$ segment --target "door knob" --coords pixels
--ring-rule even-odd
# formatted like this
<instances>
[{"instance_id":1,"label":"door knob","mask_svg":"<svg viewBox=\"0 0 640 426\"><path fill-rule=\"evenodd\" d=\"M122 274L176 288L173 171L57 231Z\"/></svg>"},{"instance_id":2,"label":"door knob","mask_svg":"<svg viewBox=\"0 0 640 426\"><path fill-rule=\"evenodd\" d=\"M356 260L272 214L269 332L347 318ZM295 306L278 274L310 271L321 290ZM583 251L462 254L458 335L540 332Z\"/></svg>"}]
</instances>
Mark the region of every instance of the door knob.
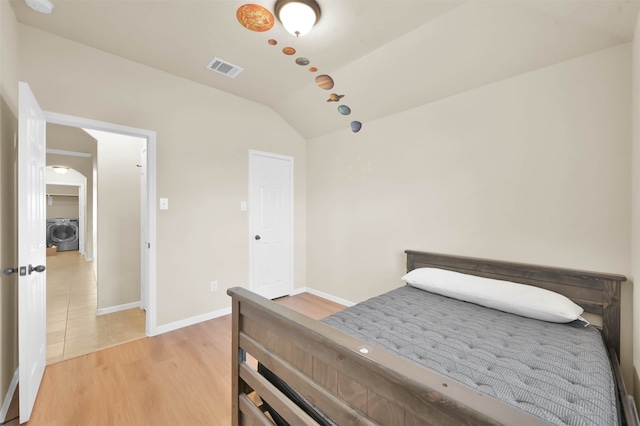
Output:
<instances>
[{"instance_id":1,"label":"door knob","mask_svg":"<svg viewBox=\"0 0 640 426\"><path fill-rule=\"evenodd\" d=\"M28 273L30 274L35 271L40 273L45 271L46 267L43 265L39 265L35 267L33 267L30 263L28 270L29 271Z\"/></svg>"},{"instance_id":2,"label":"door knob","mask_svg":"<svg viewBox=\"0 0 640 426\"><path fill-rule=\"evenodd\" d=\"M260 240L261 239L260 235L255 235L255 240Z\"/></svg>"},{"instance_id":3,"label":"door knob","mask_svg":"<svg viewBox=\"0 0 640 426\"><path fill-rule=\"evenodd\" d=\"M6 267L8 268L4 268L2 272L6 275L12 275L13 273L17 273L19 269L18 268Z\"/></svg>"}]
</instances>

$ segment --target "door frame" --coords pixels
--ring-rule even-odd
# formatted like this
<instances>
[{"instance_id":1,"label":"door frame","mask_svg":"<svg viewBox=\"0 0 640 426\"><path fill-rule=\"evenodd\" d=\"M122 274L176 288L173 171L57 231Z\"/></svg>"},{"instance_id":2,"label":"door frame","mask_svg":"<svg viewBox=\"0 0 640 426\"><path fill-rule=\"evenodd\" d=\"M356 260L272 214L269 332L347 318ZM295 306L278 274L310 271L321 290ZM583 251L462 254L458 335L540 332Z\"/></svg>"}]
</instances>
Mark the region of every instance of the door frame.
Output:
<instances>
[{"instance_id":1,"label":"door frame","mask_svg":"<svg viewBox=\"0 0 640 426\"><path fill-rule=\"evenodd\" d=\"M141 228L140 243L143 248L141 251L141 263L140 268L142 289L141 290L141 308L146 311L148 304L147 299L148 293L145 287L148 283L147 275L148 271L145 265L147 265L147 250L144 249L144 245L148 245L148 230L144 227L148 225L148 223L142 223ZM148 213L149 205L153 206L153 204L149 204L145 195L147 192L148 167L147 163L148 159L147 155L148 153L147 143L140 151L140 164L139 164L141 172L140 183L140 208L142 217L147 217Z\"/></svg>"},{"instance_id":2,"label":"door frame","mask_svg":"<svg viewBox=\"0 0 640 426\"><path fill-rule=\"evenodd\" d=\"M156 245L156 211L155 207L156 191L156 132L148 130L131 127L74 116L52 112L44 111L47 123L56 124L80 128L85 128L147 139L147 193L146 200L147 208L141 210L146 212L146 217L141 217L141 221L146 220L147 238L147 245L141 244L141 259L146 259L146 265L142 265L146 270L146 286L141 281L141 289L146 288L146 294L140 297L146 300L146 324L145 335L150 336L158 335L157 326L157 288L156 259L157 252Z\"/></svg>"},{"instance_id":3,"label":"door frame","mask_svg":"<svg viewBox=\"0 0 640 426\"><path fill-rule=\"evenodd\" d=\"M253 281L253 276L254 246L253 241L254 231L252 227L252 214L256 210L252 208L252 201L251 196L253 172L252 165L253 164L252 157L257 156L269 157L289 162L290 166L290 239L289 243L290 245L289 272L290 276L289 289L289 294L293 293L294 285L294 258L295 254L294 245L294 169L294 158L290 156L250 149L248 153L248 222L248 227L249 263L248 267L249 277L249 289L254 291L256 285Z\"/></svg>"}]
</instances>

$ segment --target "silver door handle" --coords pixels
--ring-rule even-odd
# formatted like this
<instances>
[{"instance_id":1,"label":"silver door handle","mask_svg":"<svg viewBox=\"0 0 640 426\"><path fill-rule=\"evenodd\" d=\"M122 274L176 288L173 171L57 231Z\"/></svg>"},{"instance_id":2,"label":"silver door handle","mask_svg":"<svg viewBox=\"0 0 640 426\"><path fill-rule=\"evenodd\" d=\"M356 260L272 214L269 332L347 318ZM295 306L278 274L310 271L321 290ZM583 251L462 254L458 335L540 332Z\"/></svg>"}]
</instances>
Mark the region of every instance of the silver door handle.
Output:
<instances>
[{"instance_id":1,"label":"silver door handle","mask_svg":"<svg viewBox=\"0 0 640 426\"><path fill-rule=\"evenodd\" d=\"M35 267L33 267L30 263L28 270L29 276L33 271L38 272L40 273L45 271L46 269L47 268L43 265L39 265Z\"/></svg>"},{"instance_id":2,"label":"silver door handle","mask_svg":"<svg viewBox=\"0 0 640 426\"><path fill-rule=\"evenodd\" d=\"M17 273L19 270L19 268L18 268L6 267L8 268L4 268L2 272L6 275L12 275L13 273Z\"/></svg>"}]
</instances>

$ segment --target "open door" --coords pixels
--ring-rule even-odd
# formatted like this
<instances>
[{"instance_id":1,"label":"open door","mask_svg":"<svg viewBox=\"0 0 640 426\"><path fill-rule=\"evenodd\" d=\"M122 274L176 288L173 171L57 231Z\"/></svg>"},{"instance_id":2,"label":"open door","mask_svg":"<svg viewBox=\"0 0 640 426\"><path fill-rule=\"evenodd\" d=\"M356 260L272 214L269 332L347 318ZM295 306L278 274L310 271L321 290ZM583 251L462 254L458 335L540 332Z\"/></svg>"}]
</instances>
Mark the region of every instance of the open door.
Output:
<instances>
[{"instance_id":1,"label":"open door","mask_svg":"<svg viewBox=\"0 0 640 426\"><path fill-rule=\"evenodd\" d=\"M46 190L45 177L46 155L46 119L27 83L19 82L18 176L18 302L19 388L20 412L20 424L29 421L46 364L46 274L45 270L46 252Z\"/></svg>"}]
</instances>

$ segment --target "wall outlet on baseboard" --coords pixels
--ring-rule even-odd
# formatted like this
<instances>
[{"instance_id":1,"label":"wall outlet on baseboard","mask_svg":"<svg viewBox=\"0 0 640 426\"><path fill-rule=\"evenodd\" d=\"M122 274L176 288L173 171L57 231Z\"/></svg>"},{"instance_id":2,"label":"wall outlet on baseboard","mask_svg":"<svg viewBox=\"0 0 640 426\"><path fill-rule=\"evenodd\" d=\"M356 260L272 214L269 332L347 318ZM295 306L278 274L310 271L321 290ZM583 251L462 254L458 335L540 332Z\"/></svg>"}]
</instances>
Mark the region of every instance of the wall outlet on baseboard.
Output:
<instances>
[{"instance_id":1,"label":"wall outlet on baseboard","mask_svg":"<svg viewBox=\"0 0 640 426\"><path fill-rule=\"evenodd\" d=\"M218 281L216 280L214 280L210 282L210 286L211 292L213 292L217 291L218 285Z\"/></svg>"}]
</instances>

